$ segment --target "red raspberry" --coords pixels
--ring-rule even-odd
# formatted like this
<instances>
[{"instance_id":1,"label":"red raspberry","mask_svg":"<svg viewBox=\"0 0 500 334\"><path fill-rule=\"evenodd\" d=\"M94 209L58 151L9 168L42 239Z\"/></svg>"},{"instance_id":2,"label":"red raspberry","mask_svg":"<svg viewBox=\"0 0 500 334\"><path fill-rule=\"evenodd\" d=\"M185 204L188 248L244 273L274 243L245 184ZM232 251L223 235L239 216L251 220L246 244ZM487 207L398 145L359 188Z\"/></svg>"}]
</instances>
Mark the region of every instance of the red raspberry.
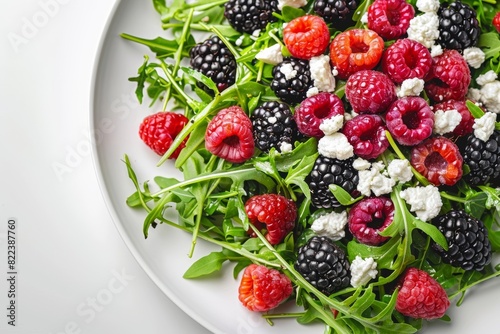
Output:
<instances>
[{"instance_id":1,"label":"red raspberry","mask_svg":"<svg viewBox=\"0 0 500 334\"><path fill-rule=\"evenodd\" d=\"M406 316L419 319L431 319L440 318L444 315L450 304L447 294L443 287L425 271L413 267L407 269L400 280L398 294L395 307L397 311Z\"/></svg>"},{"instance_id":2,"label":"red raspberry","mask_svg":"<svg viewBox=\"0 0 500 334\"><path fill-rule=\"evenodd\" d=\"M368 9L368 28L378 33L382 37L387 40L391 40L396 39L405 34L410 24L410 20L414 18L415 12L414 7L404 0L376 0Z\"/></svg>"},{"instance_id":3,"label":"red raspberry","mask_svg":"<svg viewBox=\"0 0 500 334\"><path fill-rule=\"evenodd\" d=\"M416 41L408 39L400 39L386 49L382 57L382 69L395 83L399 84L403 82L404 80L412 78L424 79L432 65L432 59L430 51L422 44Z\"/></svg>"},{"instance_id":4,"label":"red raspberry","mask_svg":"<svg viewBox=\"0 0 500 334\"><path fill-rule=\"evenodd\" d=\"M205 135L205 143L206 149L215 155L233 163L241 163L251 158L254 152L254 141L252 133L253 129L251 120L245 113L241 107L237 106L233 106L228 108L220 110L216 116L209 122Z\"/></svg>"},{"instance_id":5,"label":"red raspberry","mask_svg":"<svg viewBox=\"0 0 500 334\"><path fill-rule=\"evenodd\" d=\"M347 99L356 113L383 113L391 103L395 101L397 97L396 92L396 87L392 81L384 73L372 70L361 70L351 75L347 81L345 87L345 93Z\"/></svg>"},{"instance_id":6,"label":"red raspberry","mask_svg":"<svg viewBox=\"0 0 500 334\"><path fill-rule=\"evenodd\" d=\"M388 108L386 115L386 125L389 131L399 144L411 146L420 143L432 134L434 122L434 115L426 101L423 98L410 96L398 99Z\"/></svg>"},{"instance_id":7,"label":"red raspberry","mask_svg":"<svg viewBox=\"0 0 500 334\"><path fill-rule=\"evenodd\" d=\"M497 12L492 20L492 25L494 26L498 33L500 33L500 12Z\"/></svg>"},{"instance_id":8,"label":"red raspberry","mask_svg":"<svg viewBox=\"0 0 500 334\"><path fill-rule=\"evenodd\" d=\"M389 239L389 237L384 237L379 234L392 223L394 216L394 206L392 201L386 197L369 197L363 199L352 206L348 215L348 222L349 230L357 240L361 243L374 246L379 245Z\"/></svg>"},{"instance_id":9,"label":"red raspberry","mask_svg":"<svg viewBox=\"0 0 500 334\"><path fill-rule=\"evenodd\" d=\"M184 115L172 112L163 111L145 117L139 128L139 135L143 142L155 152L162 157L170 147L173 141L189 120ZM179 154L184 147L187 140L187 137L168 158L174 159L177 158Z\"/></svg>"},{"instance_id":10,"label":"red raspberry","mask_svg":"<svg viewBox=\"0 0 500 334\"><path fill-rule=\"evenodd\" d=\"M463 136L469 134L473 132L474 118L470 112L467 106L465 101L450 100L437 104L433 106L433 111L435 112L439 110L446 112L452 110L457 110L460 114L462 118L460 124L456 127L452 133L457 136Z\"/></svg>"},{"instance_id":11,"label":"red raspberry","mask_svg":"<svg viewBox=\"0 0 500 334\"><path fill-rule=\"evenodd\" d=\"M332 64L337 68L339 79L346 79L352 74L361 70L373 69L380 62L384 48L384 41L376 32L366 29L352 29L340 33L335 37L330 45L330 57Z\"/></svg>"},{"instance_id":12,"label":"red raspberry","mask_svg":"<svg viewBox=\"0 0 500 334\"><path fill-rule=\"evenodd\" d=\"M344 125L342 131L347 138L350 144L353 146L355 155L367 160L376 158L388 148L389 144L385 133L386 129L383 119L378 115L357 115L357 116L347 121Z\"/></svg>"},{"instance_id":13,"label":"red raspberry","mask_svg":"<svg viewBox=\"0 0 500 334\"><path fill-rule=\"evenodd\" d=\"M328 27L322 17L311 15L305 15L296 18L290 21L283 30L283 39L286 46L292 55L296 58L309 60L311 57L322 55L327 48L330 40L330 35Z\"/></svg>"},{"instance_id":14,"label":"red raspberry","mask_svg":"<svg viewBox=\"0 0 500 334\"><path fill-rule=\"evenodd\" d=\"M462 171L463 159L456 144L448 138L441 136L432 137L412 148L410 162L413 167L428 180L436 186L443 185L453 186L462 176Z\"/></svg>"},{"instance_id":15,"label":"red raspberry","mask_svg":"<svg viewBox=\"0 0 500 334\"><path fill-rule=\"evenodd\" d=\"M275 308L290 296L293 290L291 280L285 275L275 269L271 269L261 265L251 264L244 270L239 287L239 299L244 306L251 311L260 312L265 312Z\"/></svg>"},{"instance_id":16,"label":"red raspberry","mask_svg":"<svg viewBox=\"0 0 500 334\"><path fill-rule=\"evenodd\" d=\"M326 92L322 92L305 99L301 103L295 110L294 117L299 131L306 136L320 138L324 136L323 131L319 128L324 118L327 119L337 115L344 115L345 110L342 101L337 95Z\"/></svg>"},{"instance_id":17,"label":"red raspberry","mask_svg":"<svg viewBox=\"0 0 500 334\"><path fill-rule=\"evenodd\" d=\"M247 200L245 204L245 210L250 222L259 230L263 229L265 224L267 230L266 239L273 245L279 244L289 232L293 231L297 214L296 204L292 200L288 199L281 195L275 194L264 194L262 195L256 195ZM255 236L255 234L249 229L250 236Z\"/></svg>"},{"instance_id":18,"label":"red raspberry","mask_svg":"<svg viewBox=\"0 0 500 334\"><path fill-rule=\"evenodd\" d=\"M445 49L443 54L433 58L434 61L428 76L426 79L425 90L430 99L436 102L441 102L452 99L457 100L462 100L466 95L471 79L471 75L469 67L467 63L457 50Z\"/></svg>"}]
</instances>

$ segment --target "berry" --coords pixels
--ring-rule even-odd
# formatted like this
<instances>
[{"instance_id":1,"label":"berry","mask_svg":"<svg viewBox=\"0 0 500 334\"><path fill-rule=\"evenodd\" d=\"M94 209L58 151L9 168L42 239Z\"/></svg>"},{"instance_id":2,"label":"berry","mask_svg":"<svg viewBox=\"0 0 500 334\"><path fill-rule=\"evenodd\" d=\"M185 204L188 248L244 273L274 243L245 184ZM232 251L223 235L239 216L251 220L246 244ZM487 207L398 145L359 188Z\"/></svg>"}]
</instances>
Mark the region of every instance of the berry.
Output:
<instances>
[{"instance_id":1,"label":"berry","mask_svg":"<svg viewBox=\"0 0 500 334\"><path fill-rule=\"evenodd\" d=\"M260 312L265 312L275 308L288 298L293 291L292 283L288 277L275 269L269 268L262 265L251 264L245 268L239 286L239 299L244 306L251 311Z\"/></svg>"},{"instance_id":2,"label":"berry","mask_svg":"<svg viewBox=\"0 0 500 334\"><path fill-rule=\"evenodd\" d=\"M391 103L395 101L397 97L396 92L396 87L392 81L384 73L372 70L360 70L349 77L345 86L345 94L353 109L357 113L372 113L372 114L384 112Z\"/></svg>"},{"instance_id":3,"label":"berry","mask_svg":"<svg viewBox=\"0 0 500 334\"><path fill-rule=\"evenodd\" d=\"M252 122L240 106L234 106L220 110L214 118L209 123L205 135L205 145L207 150L213 154L230 162L235 163L241 163L251 158L254 152L254 142L252 134Z\"/></svg>"},{"instance_id":4,"label":"berry","mask_svg":"<svg viewBox=\"0 0 500 334\"><path fill-rule=\"evenodd\" d=\"M184 115L172 112L164 111L166 112L159 112L145 117L139 128L139 135L143 142L155 152L162 157L170 147L175 138L182 130L189 120ZM185 146L187 139L187 137L168 158L176 159Z\"/></svg>"},{"instance_id":5,"label":"berry","mask_svg":"<svg viewBox=\"0 0 500 334\"><path fill-rule=\"evenodd\" d=\"M281 195L273 194L255 195L245 202L245 210L250 222L259 230L265 226L267 230L266 238L272 245L276 245L280 243L288 233L292 231L295 225L297 213L295 202ZM254 233L249 230L251 236L255 236Z\"/></svg>"},{"instance_id":6,"label":"berry","mask_svg":"<svg viewBox=\"0 0 500 334\"><path fill-rule=\"evenodd\" d=\"M326 237L313 236L306 244L299 248L297 259L294 266L297 271L312 285L327 296L348 286L350 282L350 265L344 251L340 248L330 239Z\"/></svg>"},{"instance_id":7,"label":"berry","mask_svg":"<svg viewBox=\"0 0 500 334\"><path fill-rule=\"evenodd\" d=\"M350 144L353 146L354 154L363 159L374 159L384 152L388 148L389 144L385 133L386 127L382 118L378 115L358 115L353 118L345 122L342 131L347 138Z\"/></svg>"},{"instance_id":8,"label":"berry","mask_svg":"<svg viewBox=\"0 0 500 334\"><path fill-rule=\"evenodd\" d=\"M334 28L338 30L344 30L348 27L353 25L352 17L354 13L358 6L358 1L354 0L315 0L313 7L315 13L323 18L327 24Z\"/></svg>"},{"instance_id":9,"label":"berry","mask_svg":"<svg viewBox=\"0 0 500 334\"><path fill-rule=\"evenodd\" d=\"M330 185L336 185L341 187L350 194L355 197L359 194L357 187L359 179L358 171L353 166L354 157L344 160L326 157L319 155L315 162L315 163L311 172L306 179L308 183L311 193L311 200L313 205L318 208L335 208L341 206L329 188Z\"/></svg>"},{"instance_id":10,"label":"berry","mask_svg":"<svg viewBox=\"0 0 500 334\"><path fill-rule=\"evenodd\" d=\"M285 143L292 145L297 137L297 127L293 116L289 106L283 103L275 101L269 101L265 102L254 110L251 116L255 146L266 153L272 148L274 148L281 152L281 145Z\"/></svg>"},{"instance_id":11,"label":"berry","mask_svg":"<svg viewBox=\"0 0 500 334\"><path fill-rule=\"evenodd\" d=\"M460 1L454 1L450 3L442 3L439 8L437 13L439 17L439 35L437 42L441 45L443 49L453 49L462 51L467 48L476 46L478 42L481 31L476 13L468 4L465 4Z\"/></svg>"},{"instance_id":12,"label":"berry","mask_svg":"<svg viewBox=\"0 0 500 334\"><path fill-rule=\"evenodd\" d=\"M265 28L268 23L276 21L276 19L272 14L273 12L277 12L277 0L270 1L266 0L254 0L250 1L246 0L230 0L224 4L225 8L224 15L232 27L240 33L248 33L252 34L254 31Z\"/></svg>"},{"instance_id":13,"label":"berry","mask_svg":"<svg viewBox=\"0 0 500 334\"><path fill-rule=\"evenodd\" d=\"M352 29L340 33L333 39L330 45L330 58L332 63L336 68L338 72L338 78L342 79L346 79L352 74L361 70L373 69L380 62L384 48L384 41L376 32L366 29Z\"/></svg>"},{"instance_id":14,"label":"berry","mask_svg":"<svg viewBox=\"0 0 500 334\"><path fill-rule=\"evenodd\" d=\"M392 201L386 197L369 197L363 199L352 206L348 214L348 222L349 230L357 240L361 243L373 246L378 246L390 238L379 234L392 223L394 216L394 206Z\"/></svg>"},{"instance_id":15,"label":"berry","mask_svg":"<svg viewBox=\"0 0 500 334\"><path fill-rule=\"evenodd\" d=\"M341 100L337 95L326 92L322 92L307 98L295 109L294 117L299 131L306 136L320 138L324 136L323 132L320 128L323 119L331 118L337 115L344 115L344 106Z\"/></svg>"},{"instance_id":16,"label":"berry","mask_svg":"<svg viewBox=\"0 0 500 334\"><path fill-rule=\"evenodd\" d=\"M458 182L462 176L462 169L463 159L456 144L446 137L438 136L429 138L412 148L410 162L413 167L428 180L433 184L437 186L442 185L452 186Z\"/></svg>"},{"instance_id":17,"label":"berry","mask_svg":"<svg viewBox=\"0 0 500 334\"><path fill-rule=\"evenodd\" d=\"M415 14L415 11L412 5L403 0L375 0L368 9L368 28L378 33L383 38L387 40L393 40L403 36L406 32L410 24L410 20L414 18Z\"/></svg>"},{"instance_id":18,"label":"berry","mask_svg":"<svg viewBox=\"0 0 500 334\"><path fill-rule=\"evenodd\" d=\"M311 77L309 62L305 60L290 57L284 59L281 63L274 67L272 72L273 76L270 86L276 96L285 102L292 105L298 103L299 103L307 97L307 92L313 85L313 81Z\"/></svg>"},{"instance_id":19,"label":"berry","mask_svg":"<svg viewBox=\"0 0 500 334\"><path fill-rule=\"evenodd\" d=\"M446 238L448 246L448 250L444 250L441 246L436 243L432 244L434 250L440 255L444 262L456 267L460 267L465 270L475 270L480 271L491 262L492 255L491 244L488 238L488 232L483 223L483 222L471 216L462 210L452 210L452 211L434 218L432 222Z\"/></svg>"},{"instance_id":20,"label":"berry","mask_svg":"<svg viewBox=\"0 0 500 334\"><path fill-rule=\"evenodd\" d=\"M432 65L432 59L430 51L425 46L418 42L410 39L400 39L386 49L382 57L382 69L385 74L387 74L392 81L398 84L402 83L404 80L413 78L424 79Z\"/></svg>"},{"instance_id":21,"label":"berry","mask_svg":"<svg viewBox=\"0 0 500 334\"><path fill-rule=\"evenodd\" d=\"M425 271L410 266L405 272L400 280L398 293L395 307L397 311L406 316L418 319L432 319L441 318L446 312L450 304L447 294L443 287Z\"/></svg>"},{"instance_id":22,"label":"berry","mask_svg":"<svg viewBox=\"0 0 500 334\"><path fill-rule=\"evenodd\" d=\"M456 101L458 100L450 100L434 105L433 108L434 112L441 110L445 112L447 111L454 110L458 111L462 117L459 125L453 130L452 134L459 136L463 136L469 134L473 132L474 118L470 112L464 100Z\"/></svg>"},{"instance_id":23,"label":"berry","mask_svg":"<svg viewBox=\"0 0 500 334\"><path fill-rule=\"evenodd\" d=\"M190 50L190 64L192 68L200 72L214 81L219 91L222 91L233 84L234 84L236 75L236 60L232 54L219 37L215 36L207 39L203 42L196 45ZM209 89L204 84L197 80L197 86L210 93Z\"/></svg>"},{"instance_id":24,"label":"berry","mask_svg":"<svg viewBox=\"0 0 500 334\"><path fill-rule=\"evenodd\" d=\"M423 98L410 96L398 99L388 108L386 115L386 125L389 131L399 144L403 145L412 146L421 142L432 134L434 122L434 115L426 101Z\"/></svg>"},{"instance_id":25,"label":"berry","mask_svg":"<svg viewBox=\"0 0 500 334\"><path fill-rule=\"evenodd\" d=\"M426 78L425 91L429 97L431 99L436 102L441 102L452 99L457 100L461 100L465 98L471 79L471 75L469 67L464 58L455 50L444 50L443 54L433 58L434 61L428 76Z\"/></svg>"},{"instance_id":26,"label":"berry","mask_svg":"<svg viewBox=\"0 0 500 334\"><path fill-rule=\"evenodd\" d=\"M283 30L283 40L287 48L293 57L308 60L313 57L318 56L324 53L328 46L330 38L328 27L325 22L321 17L313 15L305 15L296 18L290 21Z\"/></svg>"},{"instance_id":27,"label":"berry","mask_svg":"<svg viewBox=\"0 0 500 334\"><path fill-rule=\"evenodd\" d=\"M492 25L494 26L498 33L500 33L500 12L497 12L492 20Z\"/></svg>"}]
</instances>

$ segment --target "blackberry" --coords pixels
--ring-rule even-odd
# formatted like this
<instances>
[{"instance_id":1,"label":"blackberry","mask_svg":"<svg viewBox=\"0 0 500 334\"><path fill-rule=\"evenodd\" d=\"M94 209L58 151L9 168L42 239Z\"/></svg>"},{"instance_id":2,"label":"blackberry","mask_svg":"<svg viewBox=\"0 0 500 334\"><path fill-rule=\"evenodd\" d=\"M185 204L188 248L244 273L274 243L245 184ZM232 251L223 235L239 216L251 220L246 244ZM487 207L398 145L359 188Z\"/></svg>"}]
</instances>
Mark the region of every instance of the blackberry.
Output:
<instances>
[{"instance_id":1,"label":"blackberry","mask_svg":"<svg viewBox=\"0 0 500 334\"><path fill-rule=\"evenodd\" d=\"M269 1L263 0L230 0L225 3L225 8L224 15L234 29L241 33L245 32L252 34L255 30L264 29L268 23L276 21L276 18L271 14L277 11L278 0Z\"/></svg>"},{"instance_id":2,"label":"blackberry","mask_svg":"<svg viewBox=\"0 0 500 334\"><path fill-rule=\"evenodd\" d=\"M478 138L472 133L459 140L458 145L463 158L463 162L469 167L469 173L464 174L463 178L469 185L483 185L490 183L495 187L500 185L500 130L495 130L486 143Z\"/></svg>"},{"instance_id":3,"label":"blackberry","mask_svg":"<svg viewBox=\"0 0 500 334\"><path fill-rule=\"evenodd\" d=\"M357 188L359 177L358 172L353 166L354 157L344 160L335 159L319 155L315 162L315 163L311 172L306 179L310 187L312 204L318 208L332 208L340 207L341 205L332 193L329 188L330 185L338 185L353 196L359 195Z\"/></svg>"},{"instance_id":4,"label":"blackberry","mask_svg":"<svg viewBox=\"0 0 500 334\"><path fill-rule=\"evenodd\" d=\"M315 0L313 7L314 11L317 15L322 17L328 25L338 30L343 30L348 27L353 25L352 17L358 5L357 0Z\"/></svg>"},{"instance_id":5,"label":"blackberry","mask_svg":"<svg viewBox=\"0 0 500 334\"><path fill-rule=\"evenodd\" d=\"M264 103L253 111L251 118L253 126L253 134L256 147L265 152L267 152L273 147L281 152L281 145L284 143L292 144L297 137L298 130L291 111L288 105L275 101L269 101Z\"/></svg>"},{"instance_id":6,"label":"blackberry","mask_svg":"<svg viewBox=\"0 0 500 334\"><path fill-rule=\"evenodd\" d=\"M236 71L236 61L233 55L218 36L213 36L194 46L190 51L190 64L192 68L200 72L214 81L219 91L223 91L225 89L235 83ZM197 86L208 92L210 92L208 88L201 82L197 82Z\"/></svg>"},{"instance_id":7,"label":"blackberry","mask_svg":"<svg viewBox=\"0 0 500 334\"><path fill-rule=\"evenodd\" d=\"M350 282L350 265L344 251L340 248L330 239L326 237L313 236L305 245L299 248L297 259L294 266L297 271L310 283L325 295L329 295L348 286Z\"/></svg>"},{"instance_id":8,"label":"blackberry","mask_svg":"<svg viewBox=\"0 0 500 334\"><path fill-rule=\"evenodd\" d=\"M460 1L455 1L451 3L442 3L438 9L439 23L439 37L437 41L443 48L462 51L467 48L472 47L477 45L481 31L475 10L467 4L465 4Z\"/></svg>"},{"instance_id":9,"label":"blackberry","mask_svg":"<svg viewBox=\"0 0 500 334\"><path fill-rule=\"evenodd\" d=\"M279 64L274 67L272 72L273 76L270 87L276 95L278 97L288 104L295 104L299 103L307 97L307 91L313 87L313 81L311 77L309 62L307 60L303 60L291 57L287 57Z\"/></svg>"},{"instance_id":10,"label":"blackberry","mask_svg":"<svg viewBox=\"0 0 500 334\"><path fill-rule=\"evenodd\" d=\"M461 210L453 210L443 215L436 217L432 222L444 235L448 243L448 250L446 251L440 246L434 243L432 246L445 262L455 267L460 267L465 270L483 270L485 266L491 262L492 252L487 230L484 225L483 222L469 215L465 212Z\"/></svg>"}]
</instances>

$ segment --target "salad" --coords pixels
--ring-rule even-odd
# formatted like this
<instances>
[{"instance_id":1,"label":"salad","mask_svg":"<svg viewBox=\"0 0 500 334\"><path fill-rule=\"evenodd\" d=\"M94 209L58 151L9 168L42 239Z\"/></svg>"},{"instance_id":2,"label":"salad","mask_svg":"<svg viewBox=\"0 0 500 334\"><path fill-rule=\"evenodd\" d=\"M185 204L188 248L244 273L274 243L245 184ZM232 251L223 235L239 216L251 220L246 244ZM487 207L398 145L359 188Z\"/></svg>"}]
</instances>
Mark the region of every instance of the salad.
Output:
<instances>
[{"instance_id":1,"label":"salad","mask_svg":"<svg viewBox=\"0 0 500 334\"><path fill-rule=\"evenodd\" d=\"M124 160L133 188L126 202L131 209L144 210L143 237L160 228L176 228L191 234L190 257L199 241L211 243L221 248L196 260L183 275L184 279L202 278L231 267L240 287L233 294L249 312L259 312L270 324L283 317L303 323L324 322L326 333L416 333L425 322L452 321L446 311L467 301L467 291L481 288L481 283L500 276L496 255L500 248L500 124L497 116L500 111L500 5L494 0L483 1L389 0L211 0L176 1L152 0L152 4L159 14L159 37L152 39L122 33L123 38L149 49L133 78L138 101L151 107L138 130L138 139L159 155L157 165L171 164L183 174L182 180L158 172L151 182L138 179L127 153ZM283 304L294 304L300 311L291 313L282 309Z\"/></svg>"}]
</instances>

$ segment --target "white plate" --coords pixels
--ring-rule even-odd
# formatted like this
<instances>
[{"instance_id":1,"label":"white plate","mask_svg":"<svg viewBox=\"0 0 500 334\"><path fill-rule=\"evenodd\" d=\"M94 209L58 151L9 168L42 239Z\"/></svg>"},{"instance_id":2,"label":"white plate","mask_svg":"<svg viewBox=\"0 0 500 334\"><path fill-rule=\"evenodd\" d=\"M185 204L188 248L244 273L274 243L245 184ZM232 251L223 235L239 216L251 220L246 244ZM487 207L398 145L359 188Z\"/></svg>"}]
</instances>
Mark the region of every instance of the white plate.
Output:
<instances>
[{"instance_id":1,"label":"white plate","mask_svg":"<svg viewBox=\"0 0 500 334\"><path fill-rule=\"evenodd\" d=\"M124 201L135 190L128 178L123 158L127 153L140 181L151 180L154 176L177 173L170 162L156 168L159 157L146 148L139 138L137 133L140 122L146 115L158 111L149 108L147 104L139 105L134 96L135 85L127 80L135 75L147 51L145 47L124 40L118 35L123 32L146 38L154 38L162 34L159 16L154 10L151 0L123 0L117 4L102 41L96 64L92 102L91 127L94 131L94 160L100 185L111 215L120 233L133 255L145 271L164 293L195 320L212 332L217 333L245 334L256 333L263 334L284 333L320 334L324 332L321 325L300 326L293 319L276 321L274 326L269 326L258 314L250 312L241 306L237 298L238 281L232 277L232 267L228 267L215 277L207 279L185 280L182 275L195 259L207 254L215 248L200 241L196 249L195 256L192 260L187 256L190 246L190 235L162 225L151 231L149 239L145 240L142 234L143 211L131 210ZM451 325L437 322L425 327L424 333L465 333L482 330L486 333L499 333L497 319L500 308L500 281L497 279L484 285L470 293L461 307L451 307L448 314L453 318Z\"/></svg>"}]
</instances>

